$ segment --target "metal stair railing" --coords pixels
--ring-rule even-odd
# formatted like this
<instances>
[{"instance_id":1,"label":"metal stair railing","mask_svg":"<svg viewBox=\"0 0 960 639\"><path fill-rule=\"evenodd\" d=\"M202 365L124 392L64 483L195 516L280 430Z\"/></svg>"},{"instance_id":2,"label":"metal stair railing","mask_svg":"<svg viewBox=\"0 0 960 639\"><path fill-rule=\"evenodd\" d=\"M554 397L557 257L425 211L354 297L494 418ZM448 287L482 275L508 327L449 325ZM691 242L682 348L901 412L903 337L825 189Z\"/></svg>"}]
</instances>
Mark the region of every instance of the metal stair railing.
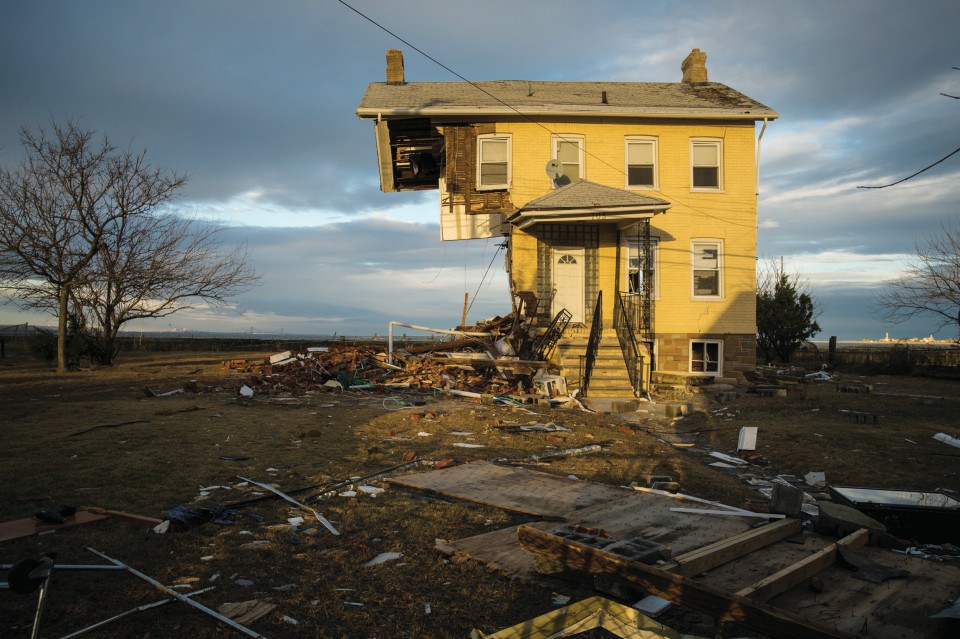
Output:
<instances>
[{"instance_id":1,"label":"metal stair railing","mask_svg":"<svg viewBox=\"0 0 960 639\"><path fill-rule=\"evenodd\" d=\"M580 388L583 396L587 396L590 381L596 357L602 338L603 321L602 316L602 291L599 290L594 310L591 328L582 369Z\"/></svg>"},{"instance_id":2,"label":"metal stair railing","mask_svg":"<svg viewBox=\"0 0 960 639\"><path fill-rule=\"evenodd\" d=\"M631 321L631 315L621 295L618 291L615 297L613 322L633 391L636 396L640 396L643 390L642 372L643 360L637 340L637 334Z\"/></svg>"},{"instance_id":3,"label":"metal stair railing","mask_svg":"<svg viewBox=\"0 0 960 639\"><path fill-rule=\"evenodd\" d=\"M554 348L572 319L572 315L567 309L562 308L553 319L546 331L535 340L531 353L531 359L538 360L545 360Z\"/></svg>"}]
</instances>

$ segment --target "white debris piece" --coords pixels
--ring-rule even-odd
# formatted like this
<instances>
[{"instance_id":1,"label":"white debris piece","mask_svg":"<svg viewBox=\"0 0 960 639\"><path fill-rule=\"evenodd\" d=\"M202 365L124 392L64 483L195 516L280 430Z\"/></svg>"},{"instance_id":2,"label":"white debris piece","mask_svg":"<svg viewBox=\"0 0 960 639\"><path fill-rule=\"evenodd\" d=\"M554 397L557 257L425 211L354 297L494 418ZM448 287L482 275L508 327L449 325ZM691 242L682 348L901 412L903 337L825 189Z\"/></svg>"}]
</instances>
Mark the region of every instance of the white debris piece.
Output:
<instances>
[{"instance_id":1,"label":"white debris piece","mask_svg":"<svg viewBox=\"0 0 960 639\"><path fill-rule=\"evenodd\" d=\"M364 566L375 566L389 561L393 561L403 557L403 553L399 552L383 552L367 562Z\"/></svg>"}]
</instances>

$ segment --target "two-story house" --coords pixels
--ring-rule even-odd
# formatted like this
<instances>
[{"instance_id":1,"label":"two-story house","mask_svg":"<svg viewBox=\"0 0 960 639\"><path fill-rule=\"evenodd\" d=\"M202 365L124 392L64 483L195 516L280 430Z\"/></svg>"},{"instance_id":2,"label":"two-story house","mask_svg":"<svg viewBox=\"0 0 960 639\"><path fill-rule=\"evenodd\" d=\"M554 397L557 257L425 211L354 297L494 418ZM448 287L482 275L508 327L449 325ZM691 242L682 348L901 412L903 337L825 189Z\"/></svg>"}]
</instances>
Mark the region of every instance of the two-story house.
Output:
<instances>
[{"instance_id":1,"label":"two-story house","mask_svg":"<svg viewBox=\"0 0 960 639\"><path fill-rule=\"evenodd\" d=\"M592 394L600 386L593 371L602 349L615 349L634 392L641 392L656 372L735 378L756 366L755 291L759 136L755 126L779 117L775 111L722 84L708 82L704 54L695 48L682 64L681 82L575 82L511 81L407 83L400 50L387 52L387 82L370 84L356 114L374 121L382 191L438 189L442 241L505 236L508 243L507 267L511 292L526 313L535 316L531 331L541 335L549 327L567 342L553 352L569 381L578 380Z\"/></svg>"}]
</instances>

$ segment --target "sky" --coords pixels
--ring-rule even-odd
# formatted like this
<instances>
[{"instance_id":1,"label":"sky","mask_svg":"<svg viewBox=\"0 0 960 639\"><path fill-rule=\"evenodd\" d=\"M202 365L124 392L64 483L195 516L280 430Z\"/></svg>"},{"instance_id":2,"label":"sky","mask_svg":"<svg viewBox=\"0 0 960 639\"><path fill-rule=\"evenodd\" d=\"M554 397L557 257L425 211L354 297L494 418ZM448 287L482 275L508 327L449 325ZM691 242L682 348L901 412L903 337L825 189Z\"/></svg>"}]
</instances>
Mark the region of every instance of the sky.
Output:
<instances>
[{"instance_id":1,"label":"sky","mask_svg":"<svg viewBox=\"0 0 960 639\"><path fill-rule=\"evenodd\" d=\"M469 322L510 312L509 292L497 240L440 242L438 192L380 193L372 124L354 113L368 83L384 81L386 49L403 48L407 81L457 81L457 77L363 17L360 12L469 80L679 81L681 60L695 47L705 51L710 81L722 82L778 111L782 117L768 126L761 144L758 255L761 261L783 257L786 269L808 284L822 309L820 338L922 337L937 331L932 318L894 326L879 320L872 299L879 284L901 273L916 244L960 217L960 153L904 184L879 190L855 187L891 183L933 163L960 146L960 101L940 94L960 95L959 2L953 1L896 2L887 0L724 1L430 0L398 3L386 0L348 0L292 0L90 0L8 0L0 24L0 163L13 167L21 158L19 130L72 119L127 149L145 150L153 164L190 176L176 205L185 214L222 225L227 241L245 243L262 284L234 298L226 309L201 308L129 327L134 330L258 332L316 335L384 335L390 320L447 329L460 324L465 292L470 297ZM0 326L24 323L52 324L51 317L30 315L10 304L0 305ZM948 327L938 337L956 337Z\"/></svg>"}]
</instances>

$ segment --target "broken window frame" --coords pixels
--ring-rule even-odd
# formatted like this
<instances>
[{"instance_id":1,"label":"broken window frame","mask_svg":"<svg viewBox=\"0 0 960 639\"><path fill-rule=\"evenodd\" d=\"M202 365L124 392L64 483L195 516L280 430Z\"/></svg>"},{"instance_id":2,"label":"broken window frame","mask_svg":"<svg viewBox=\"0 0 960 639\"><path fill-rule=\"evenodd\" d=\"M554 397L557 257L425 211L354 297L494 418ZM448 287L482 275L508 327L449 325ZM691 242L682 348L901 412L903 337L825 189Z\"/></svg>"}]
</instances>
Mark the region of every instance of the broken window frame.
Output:
<instances>
[{"instance_id":1,"label":"broken window frame","mask_svg":"<svg viewBox=\"0 0 960 639\"><path fill-rule=\"evenodd\" d=\"M690 147L691 181L691 191L719 192L723 190L723 145L721 139L701 138L692 138ZM712 152L713 158L704 157Z\"/></svg>"},{"instance_id":2,"label":"broken window frame","mask_svg":"<svg viewBox=\"0 0 960 639\"><path fill-rule=\"evenodd\" d=\"M635 189L658 190L658 138L647 136L628 136L625 140L625 189ZM649 147L650 163L631 163L631 147ZM650 169L650 181L641 180L633 181L631 174L631 169Z\"/></svg>"},{"instance_id":3,"label":"broken window frame","mask_svg":"<svg viewBox=\"0 0 960 639\"><path fill-rule=\"evenodd\" d=\"M706 239L693 239L691 243L691 295L693 299L702 300L717 300L723 298L723 244L722 240ZM713 273L714 285L708 288L701 285L702 281ZM711 264L704 260L711 260L715 263ZM712 257L708 254L711 252L715 253ZM700 292L705 290L710 292Z\"/></svg>"},{"instance_id":4,"label":"broken window frame","mask_svg":"<svg viewBox=\"0 0 960 639\"><path fill-rule=\"evenodd\" d=\"M689 341L689 360L688 369L690 373L695 373L716 376L722 376L723 364L723 341L716 339L699 339Z\"/></svg>"},{"instance_id":5,"label":"broken window frame","mask_svg":"<svg viewBox=\"0 0 960 639\"><path fill-rule=\"evenodd\" d=\"M512 181L512 136L508 134L493 133L495 134L482 134L477 137L477 156L476 187L477 191L510 189ZM504 175L505 181L484 183L485 167L503 166L504 170L497 173ZM493 147L501 144L505 145L505 152L506 160L492 160L485 157L485 147L489 148L486 156L493 155ZM487 175L488 181L491 176Z\"/></svg>"}]
</instances>

